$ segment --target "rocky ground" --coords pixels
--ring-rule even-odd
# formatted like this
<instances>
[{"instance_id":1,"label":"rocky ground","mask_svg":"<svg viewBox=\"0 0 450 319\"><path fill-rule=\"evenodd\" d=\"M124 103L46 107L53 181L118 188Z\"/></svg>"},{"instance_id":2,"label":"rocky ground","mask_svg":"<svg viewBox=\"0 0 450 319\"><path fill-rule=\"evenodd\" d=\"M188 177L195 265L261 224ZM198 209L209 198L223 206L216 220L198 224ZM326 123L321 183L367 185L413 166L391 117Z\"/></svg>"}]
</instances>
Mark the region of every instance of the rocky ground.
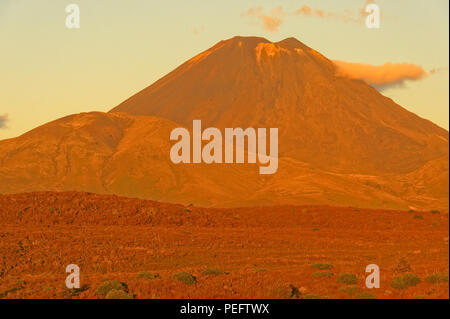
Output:
<instances>
[{"instance_id":1,"label":"rocky ground","mask_svg":"<svg viewBox=\"0 0 450 319\"><path fill-rule=\"evenodd\" d=\"M449 298L448 270L449 266L449 216L447 211L396 211L360 209L351 207L293 206L214 209L168 204L145 200L78 192L40 192L11 195L0 195L0 298L271 298ZM78 264L81 272L81 288L77 290L65 288L66 268L67 264ZM381 285L380 289L366 289L365 284L365 267L370 264L376 264L380 267Z\"/></svg>"}]
</instances>

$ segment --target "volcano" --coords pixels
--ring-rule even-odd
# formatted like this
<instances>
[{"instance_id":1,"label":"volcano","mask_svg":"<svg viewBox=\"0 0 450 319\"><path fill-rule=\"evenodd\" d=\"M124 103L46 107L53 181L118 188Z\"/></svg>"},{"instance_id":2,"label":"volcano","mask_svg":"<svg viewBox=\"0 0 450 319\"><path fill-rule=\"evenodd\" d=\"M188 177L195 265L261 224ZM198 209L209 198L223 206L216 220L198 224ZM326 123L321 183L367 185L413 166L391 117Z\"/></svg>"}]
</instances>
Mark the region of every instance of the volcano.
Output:
<instances>
[{"instance_id":1,"label":"volcano","mask_svg":"<svg viewBox=\"0 0 450 319\"><path fill-rule=\"evenodd\" d=\"M333 62L292 37L275 43L259 37L236 37L219 43L189 60L159 80L106 113L95 112L73 115L48 123L14 139L0 141L0 192L7 193L44 190L80 190L207 206L235 206L287 204L321 204L404 209L448 209L448 145L448 131L408 111L363 82L341 76ZM220 165L216 164L181 165L170 162L170 131L177 127L191 127L193 120L201 120L205 127L228 128L279 128L279 169L273 176L261 176L251 164Z\"/></svg>"},{"instance_id":2,"label":"volcano","mask_svg":"<svg viewBox=\"0 0 450 319\"><path fill-rule=\"evenodd\" d=\"M336 66L321 54L292 37L273 44L266 39L254 37L246 38L237 37L221 42L190 60L152 85L115 107L111 112L123 112L135 115L151 115L166 118L188 127L194 119L199 119L208 127L279 127L280 141L280 155L292 157L321 168L331 169L335 171L357 171L361 173L386 172L407 172L418 168L430 160L448 154L448 132L404 109L363 82L336 76Z\"/></svg>"}]
</instances>

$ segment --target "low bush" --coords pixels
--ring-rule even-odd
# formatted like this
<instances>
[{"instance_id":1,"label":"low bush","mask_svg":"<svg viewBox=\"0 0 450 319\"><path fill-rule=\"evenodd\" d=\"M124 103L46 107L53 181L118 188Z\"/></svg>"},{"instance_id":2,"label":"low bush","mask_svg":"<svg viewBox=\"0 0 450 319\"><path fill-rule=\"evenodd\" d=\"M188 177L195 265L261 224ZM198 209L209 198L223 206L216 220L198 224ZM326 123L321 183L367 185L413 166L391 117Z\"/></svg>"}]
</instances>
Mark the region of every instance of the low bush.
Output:
<instances>
[{"instance_id":1,"label":"low bush","mask_svg":"<svg viewBox=\"0 0 450 319\"><path fill-rule=\"evenodd\" d=\"M175 279L187 285L192 285L196 283L197 282L196 277L188 273L183 271L180 271L176 273L175 272L174 277Z\"/></svg>"},{"instance_id":2,"label":"low bush","mask_svg":"<svg viewBox=\"0 0 450 319\"><path fill-rule=\"evenodd\" d=\"M390 283L391 287L392 287L396 289L406 289L412 286L414 286L418 285L421 281L420 277L416 275L411 273L408 273L401 276L395 277L393 281Z\"/></svg>"},{"instance_id":3,"label":"low bush","mask_svg":"<svg viewBox=\"0 0 450 319\"><path fill-rule=\"evenodd\" d=\"M89 285L85 284L83 285L79 288L70 288L69 290L69 294L72 296L79 296L80 293L85 291L89 289Z\"/></svg>"},{"instance_id":4,"label":"low bush","mask_svg":"<svg viewBox=\"0 0 450 319\"><path fill-rule=\"evenodd\" d=\"M339 289L339 291L340 291L347 294L350 297L352 297L354 294L359 292L359 288L357 286L353 285L348 285L350 286L344 286Z\"/></svg>"},{"instance_id":5,"label":"low bush","mask_svg":"<svg viewBox=\"0 0 450 319\"><path fill-rule=\"evenodd\" d=\"M406 273L411 271L411 267L409 263L406 259L402 257L399 261L397 265L394 269L394 272L399 273Z\"/></svg>"},{"instance_id":6,"label":"low bush","mask_svg":"<svg viewBox=\"0 0 450 319\"><path fill-rule=\"evenodd\" d=\"M314 278L315 277L322 278L324 277L329 278L333 276L334 274L332 272L328 271L319 271L321 272L317 272L313 273Z\"/></svg>"},{"instance_id":7,"label":"low bush","mask_svg":"<svg viewBox=\"0 0 450 319\"><path fill-rule=\"evenodd\" d=\"M133 299L133 296L122 290L118 289L113 289L109 291L105 297L105 299Z\"/></svg>"},{"instance_id":8,"label":"low bush","mask_svg":"<svg viewBox=\"0 0 450 319\"><path fill-rule=\"evenodd\" d=\"M275 299L295 299L299 298L301 294L298 288L293 285L289 285L281 284L271 288L269 292L269 297Z\"/></svg>"},{"instance_id":9,"label":"low bush","mask_svg":"<svg viewBox=\"0 0 450 319\"><path fill-rule=\"evenodd\" d=\"M349 285L353 285L357 283L357 277L355 274L347 273L343 273L345 274L340 274L337 280L337 283L340 283Z\"/></svg>"},{"instance_id":10,"label":"low bush","mask_svg":"<svg viewBox=\"0 0 450 319\"><path fill-rule=\"evenodd\" d=\"M307 294L302 298L305 299L328 299L328 297L319 295L317 294Z\"/></svg>"},{"instance_id":11,"label":"low bush","mask_svg":"<svg viewBox=\"0 0 450 319\"><path fill-rule=\"evenodd\" d=\"M213 268L209 268L205 269L202 273L204 275L213 276L225 274L225 272L219 269Z\"/></svg>"},{"instance_id":12,"label":"low bush","mask_svg":"<svg viewBox=\"0 0 450 319\"><path fill-rule=\"evenodd\" d=\"M137 272L136 278L140 279L144 279L149 280L155 279L160 277L159 274L147 272L146 271L142 271L138 273Z\"/></svg>"},{"instance_id":13,"label":"low bush","mask_svg":"<svg viewBox=\"0 0 450 319\"><path fill-rule=\"evenodd\" d=\"M430 275L424 279L426 280L424 281L435 284L443 282L448 282L449 280L449 276L444 274L435 273L435 274Z\"/></svg>"},{"instance_id":14,"label":"low bush","mask_svg":"<svg viewBox=\"0 0 450 319\"><path fill-rule=\"evenodd\" d=\"M128 288L126 284L125 283L114 280L106 280L97 288L96 293L104 297L112 290L121 290L125 292L128 292Z\"/></svg>"},{"instance_id":15,"label":"low bush","mask_svg":"<svg viewBox=\"0 0 450 319\"><path fill-rule=\"evenodd\" d=\"M355 296L356 299L374 299L378 298L374 295L368 292L359 292L361 293L357 293Z\"/></svg>"},{"instance_id":16,"label":"low bush","mask_svg":"<svg viewBox=\"0 0 450 319\"><path fill-rule=\"evenodd\" d=\"M323 270L331 269L333 266L333 265L326 263L315 263L317 264L312 264L311 267L316 269Z\"/></svg>"}]
</instances>

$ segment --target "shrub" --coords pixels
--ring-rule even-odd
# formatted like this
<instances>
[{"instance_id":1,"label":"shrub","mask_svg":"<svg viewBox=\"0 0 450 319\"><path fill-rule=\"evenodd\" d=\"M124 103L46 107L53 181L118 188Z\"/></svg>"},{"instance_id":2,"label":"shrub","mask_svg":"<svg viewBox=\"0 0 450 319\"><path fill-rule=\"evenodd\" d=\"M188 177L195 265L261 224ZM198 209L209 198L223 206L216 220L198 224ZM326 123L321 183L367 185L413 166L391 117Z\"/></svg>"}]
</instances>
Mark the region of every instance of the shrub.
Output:
<instances>
[{"instance_id":1,"label":"shrub","mask_svg":"<svg viewBox=\"0 0 450 319\"><path fill-rule=\"evenodd\" d=\"M3 298L5 298L9 293L13 293L19 290L24 289L23 287L15 287L8 290L3 291L5 292L0 293L0 299Z\"/></svg>"},{"instance_id":2,"label":"shrub","mask_svg":"<svg viewBox=\"0 0 450 319\"><path fill-rule=\"evenodd\" d=\"M125 283L114 280L106 280L97 288L96 293L103 296L104 297L112 290L121 290L125 292L128 292L128 288L126 284Z\"/></svg>"},{"instance_id":3,"label":"shrub","mask_svg":"<svg viewBox=\"0 0 450 319\"><path fill-rule=\"evenodd\" d=\"M440 226L440 223L438 222L433 222L432 225L435 226Z\"/></svg>"},{"instance_id":4,"label":"shrub","mask_svg":"<svg viewBox=\"0 0 450 319\"><path fill-rule=\"evenodd\" d=\"M411 271L411 267L407 260L406 259L402 257L397 265L394 269L394 272L399 273L404 273L409 272Z\"/></svg>"},{"instance_id":5,"label":"shrub","mask_svg":"<svg viewBox=\"0 0 450 319\"><path fill-rule=\"evenodd\" d=\"M357 293L355 296L356 299L376 299L376 296L368 292L359 292L361 293Z\"/></svg>"},{"instance_id":6,"label":"shrub","mask_svg":"<svg viewBox=\"0 0 450 319\"><path fill-rule=\"evenodd\" d=\"M192 285L196 283L197 282L196 277L188 273L183 271L178 271L180 272L175 273L174 278L179 281L187 285Z\"/></svg>"},{"instance_id":7,"label":"shrub","mask_svg":"<svg viewBox=\"0 0 450 319\"><path fill-rule=\"evenodd\" d=\"M204 275L212 275L212 276L225 274L225 272L219 269L213 268L209 268L205 269L202 273Z\"/></svg>"},{"instance_id":8,"label":"shrub","mask_svg":"<svg viewBox=\"0 0 450 319\"><path fill-rule=\"evenodd\" d=\"M353 285L357 283L357 276L354 274L349 273L345 273L338 276L337 283L340 283L349 285Z\"/></svg>"},{"instance_id":9,"label":"shrub","mask_svg":"<svg viewBox=\"0 0 450 319\"><path fill-rule=\"evenodd\" d=\"M19 278L16 282L17 285L22 286L22 287L26 285L26 281L20 279Z\"/></svg>"},{"instance_id":10,"label":"shrub","mask_svg":"<svg viewBox=\"0 0 450 319\"><path fill-rule=\"evenodd\" d=\"M431 210L431 212L430 210L431 214L440 214L440 211L438 210Z\"/></svg>"},{"instance_id":11,"label":"shrub","mask_svg":"<svg viewBox=\"0 0 450 319\"><path fill-rule=\"evenodd\" d=\"M291 291L291 298L299 298L301 294L300 290L296 287L293 285L289 285L289 287Z\"/></svg>"},{"instance_id":12,"label":"shrub","mask_svg":"<svg viewBox=\"0 0 450 319\"><path fill-rule=\"evenodd\" d=\"M423 218L423 216L421 215L414 215L414 219L418 219L422 220Z\"/></svg>"},{"instance_id":13,"label":"shrub","mask_svg":"<svg viewBox=\"0 0 450 319\"><path fill-rule=\"evenodd\" d=\"M133 296L122 290L118 289L113 289L109 291L105 297L105 299L133 299Z\"/></svg>"},{"instance_id":14,"label":"shrub","mask_svg":"<svg viewBox=\"0 0 450 319\"><path fill-rule=\"evenodd\" d=\"M331 277L334 275L332 272L328 271L319 271L321 272L316 272L312 275L315 277L321 278L324 277L330 278Z\"/></svg>"},{"instance_id":15,"label":"shrub","mask_svg":"<svg viewBox=\"0 0 450 319\"><path fill-rule=\"evenodd\" d=\"M294 299L299 298L301 294L298 288L293 285L286 285L283 284L275 286L269 291L269 294L270 298L277 299Z\"/></svg>"},{"instance_id":16,"label":"shrub","mask_svg":"<svg viewBox=\"0 0 450 319\"><path fill-rule=\"evenodd\" d=\"M138 273L137 272L136 278L140 279L144 279L149 280L155 279L160 277L159 274L147 272L146 271L142 271Z\"/></svg>"},{"instance_id":17,"label":"shrub","mask_svg":"<svg viewBox=\"0 0 450 319\"><path fill-rule=\"evenodd\" d=\"M392 287L396 289L406 289L412 286L415 286L421 282L421 280L417 275L410 273L408 273L401 276L395 277L393 281L390 283L391 287Z\"/></svg>"},{"instance_id":18,"label":"shrub","mask_svg":"<svg viewBox=\"0 0 450 319\"><path fill-rule=\"evenodd\" d=\"M311 230L315 231L319 231L319 228L317 227L315 227Z\"/></svg>"},{"instance_id":19,"label":"shrub","mask_svg":"<svg viewBox=\"0 0 450 319\"><path fill-rule=\"evenodd\" d=\"M347 294L350 297L352 297L354 294L359 292L359 288L357 286L353 285L348 285L350 286L345 286L340 288L339 291L340 291Z\"/></svg>"},{"instance_id":20,"label":"shrub","mask_svg":"<svg viewBox=\"0 0 450 319\"><path fill-rule=\"evenodd\" d=\"M430 275L427 277L426 277L425 281L435 284L443 282L447 282L449 281L449 277L448 275L435 273L435 274Z\"/></svg>"},{"instance_id":21,"label":"shrub","mask_svg":"<svg viewBox=\"0 0 450 319\"><path fill-rule=\"evenodd\" d=\"M319 295L317 294L307 294L302 298L305 299L328 299L328 297Z\"/></svg>"},{"instance_id":22,"label":"shrub","mask_svg":"<svg viewBox=\"0 0 450 319\"><path fill-rule=\"evenodd\" d=\"M323 270L331 269L333 266L333 265L326 263L315 263L317 264L312 264L311 267L316 269Z\"/></svg>"},{"instance_id":23,"label":"shrub","mask_svg":"<svg viewBox=\"0 0 450 319\"><path fill-rule=\"evenodd\" d=\"M85 284L83 285L79 288L73 288L69 289L69 294L72 296L79 296L80 293L89 289L89 285Z\"/></svg>"}]
</instances>

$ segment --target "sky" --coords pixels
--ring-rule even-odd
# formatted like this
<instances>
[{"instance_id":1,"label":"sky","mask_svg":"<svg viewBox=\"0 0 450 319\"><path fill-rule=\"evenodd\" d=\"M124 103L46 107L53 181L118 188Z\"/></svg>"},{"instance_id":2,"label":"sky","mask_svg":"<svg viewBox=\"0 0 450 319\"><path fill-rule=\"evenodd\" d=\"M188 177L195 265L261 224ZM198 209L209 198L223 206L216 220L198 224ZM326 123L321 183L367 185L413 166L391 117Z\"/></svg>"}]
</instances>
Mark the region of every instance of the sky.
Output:
<instances>
[{"instance_id":1,"label":"sky","mask_svg":"<svg viewBox=\"0 0 450 319\"><path fill-rule=\"evenodd\" d=\"M260 36L272 41L279 41L288 37L294 37L333 60L340 62L350 76L359 77L372 82L381 92L409 110L449 130L449 0L371 0L380 7L380 29L367 29L361 12L368 0L306 0L256 1L178 0L0 0L0 139L15 137L50 121L74 113L109 110L166 74L182 63L220 41L235 36ZM66 7L70 4L77 4L80 9L80 29L66 28ZM387 76L394 77L389 83L383 82Z\"/></svg>"}]
</instances>

